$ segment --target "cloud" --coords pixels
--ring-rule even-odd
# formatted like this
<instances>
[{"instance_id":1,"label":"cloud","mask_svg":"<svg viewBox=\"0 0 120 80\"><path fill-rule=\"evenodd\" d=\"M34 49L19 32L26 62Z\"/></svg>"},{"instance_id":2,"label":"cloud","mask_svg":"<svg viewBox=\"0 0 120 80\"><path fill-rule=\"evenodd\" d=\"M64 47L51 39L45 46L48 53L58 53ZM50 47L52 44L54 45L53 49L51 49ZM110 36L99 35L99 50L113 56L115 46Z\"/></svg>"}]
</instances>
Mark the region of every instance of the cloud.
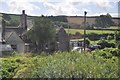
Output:
<instances>
[{"instance_id":1,"label":"cloud","mask_svg":"<svg viewBox=\"0 0 120 80\"><path fill-rule=\"evenodd\" d=\"M34 11L35 9L40 10L40 8L32 3L33 0L22 0L24 1L20 0L22 1L18 0L11 0L7 1L3 0L0 2L2 2L6 3L9 9L8 11L13 14L20 14L22 10L26 10L26 13L29 14L35 14Z\"/></svg>"},{"instance_id":2,"label":"cloud","mask_svg":"<svg viewBox=\"0 0 120 80\"><path fill-rule=\"evenodd\" d=\"M26 13L30 15L36 15L36 9L39 13L40 14L43 14L42 11L41 11L42 9L38 6L35 4L34 3L34 2L38 3L36 2L41 2L43 3L43 7L47 8L44 10L46 11L43 11L44 13L45 14L48 15L71 15L69 16L76 15L83 15L83 11L85 11L85 10L89 12L90 12L91 15L94 14L92 15L96 14L91 11L93 10L88 10L88 8L86 6L90 4L96 5L96 7L98 7L104 10L105 12L106 10L106 8L111 7L110 2L116 2L119 0L57 0L55 3L55 0L7 0L9 1L5 0L0 0L2 2L8 3L7 4L9 8L9 13L16 14L20 14L22 9L26 10ZM77 7L75 6L79 6L79 8Z\"/></svg>"},{"instance_id":3,"label":"cloud","mask_svg":"<svg viewBox=\"0 0 120 80\"><path fill-rule=\"evenodd\" d=\"M80 3L82 5L87 5L92 3L102 8L110 7L109 0L67 0L64 2L68 2L73 4L74 5L75 4L76 5Z\"/></svg>"},{"instance_id":4,"label":"cloud","mask_svg":"<svg viewBox=\"0 0 120 80\"><path fill-rule=\"evenodd\" d=\"M77 5L82 6L86 6L90 4L93 4L104 10L106 10L106 8L111 6L109 1L107 0L98 0L100 1L96 0L64 0L64 1L57 4L50 2L45 2L44 5L46 7L50 14L57 15L65 15L63 14L68 15L77 15L78 13L82 13L80 12L84 10L85 9L81 9L81 10L76 7ZM89 11L88 9L87 11Z\"/></svg>"},{"instance_id":5,"label":"cloud","mask_svg":"<svg viewBox=\"0 0 120 80\"><path fill-rule=\"evenodd\" d=\"M65 3L52 3L46 2L42 5L46 6L44 7L47 8L47 9L49 13L49 14L56 15L70 15L77 14L78 10L76 7L71 4L67 3L63 4Z\"/></svg>"}]
</instances>

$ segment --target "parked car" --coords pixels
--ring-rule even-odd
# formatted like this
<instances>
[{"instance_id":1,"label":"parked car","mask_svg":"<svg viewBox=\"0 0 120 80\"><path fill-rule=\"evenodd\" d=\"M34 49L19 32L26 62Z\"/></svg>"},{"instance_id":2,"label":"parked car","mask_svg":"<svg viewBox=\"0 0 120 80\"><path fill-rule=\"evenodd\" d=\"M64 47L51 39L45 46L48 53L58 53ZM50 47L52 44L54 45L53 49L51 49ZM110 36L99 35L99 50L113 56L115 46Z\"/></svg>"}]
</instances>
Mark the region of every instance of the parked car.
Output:
<instances>
[{"instance_id":1,"label":"parked car","mask_svg":"<svg viewBox=\"0 0 120 80\"><path fill-rule=\"evenodd\" d=\"M1 45L0 46L0 52L9 52L13 51L13 50L10 44L3 44Z\"/></svg>"},{"instance_id":2,"label":"parked car","mask_svg":"<svg viewBox=\"0 0 120 80\"><path fill-rule=\"evenodd\" d=\"M81 52L82 47L73 47L72 51L77 51Z\"/></svg>"},{"instance_id":3,"label":"parked car","mask_svg":"<svg viewBox=\"0 0 120 80\"><path fill-rule=\"evenodd\" d=\"M81 53L83 50L84 52L84 48L82 47L73 47L72 51L77 51ZM89 48L85 48L85 51L90 52L93 50Z\"/></svg>"}]
</instances>

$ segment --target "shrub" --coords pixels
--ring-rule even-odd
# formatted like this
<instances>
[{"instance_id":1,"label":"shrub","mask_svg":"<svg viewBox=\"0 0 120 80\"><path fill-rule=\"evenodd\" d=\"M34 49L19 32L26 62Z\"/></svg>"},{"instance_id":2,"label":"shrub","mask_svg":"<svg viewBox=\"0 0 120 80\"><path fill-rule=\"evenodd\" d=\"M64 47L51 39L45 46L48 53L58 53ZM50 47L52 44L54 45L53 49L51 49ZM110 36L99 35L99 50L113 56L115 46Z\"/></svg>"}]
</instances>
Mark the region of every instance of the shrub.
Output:
<instances>
[{"instance_id":1,"label":"shrub","mask_svg":"<svg viewBox=\"0 0 120 80\"><path fill-rule=\"evenodd\" d=\"M115 44L114 43L110 43L107 41L103 39L102 39L96 44L101 45L101 47L102 49L106 47L110 48L112 48L110 47L115 48Z\"/></svg>"},{"instance_id":2,"label":"shrub","mask_svg":"<svg viewBox=\"0 0 120 80\"><path fill-rule=\"evenodd\" d=\"M107 40L111 40L115 38L114 37L109 35L107 36Z\"/></svg>"},{"instance_id":3,"label":"shrub","mask_svg":"<svg viewBox=\"0 0 120 80\"><path fill-rule=\"evenodd\" d=\"M44 55L30 56L26 56L26 54L13 56L5 58L2 58L2 66L3 64L2 70L2 74L1 74L3 78L117 78L118 76L117 72L118 70L118 59L115 57L110 58L111 54L110 56L109 52L106 53L106 51L100 51L96 50L98 51L92 52L93 54L88 53L90 52L77 53L79 52L55 52L54 54L50 55Z\"/></svg>"},{"instance_id":4,"label":"shrub","mask_svg":"<svg viewBox=\"0 0 120 80\"><path fill-rule=\"evenodd\" d=\"M120 45L118 45L118 49L120 49Z\"/></svg>"},{"instance_id":5,"label":"shrub","mask_svg":"<svg viewBox=\"0 0 120 80\"><path fill-rule=\"evenodd\" d=\"M102 50L106 52L107 53L108 51L111 55L112 53L112 56L120 56L120 49L114 48L106 48Z\"/></svg>"},{"instance_id":6,"label":"shrub","mask_svg":"<svg viewBox=\"0 0 120 80\"><path fill-rule=\"evenodd\" d=\"M100 36L99 38L99 34L93 33L91 33L87 35L88 39L90 39L92 41L99 40Z\"/></svg>"}]
</instances>

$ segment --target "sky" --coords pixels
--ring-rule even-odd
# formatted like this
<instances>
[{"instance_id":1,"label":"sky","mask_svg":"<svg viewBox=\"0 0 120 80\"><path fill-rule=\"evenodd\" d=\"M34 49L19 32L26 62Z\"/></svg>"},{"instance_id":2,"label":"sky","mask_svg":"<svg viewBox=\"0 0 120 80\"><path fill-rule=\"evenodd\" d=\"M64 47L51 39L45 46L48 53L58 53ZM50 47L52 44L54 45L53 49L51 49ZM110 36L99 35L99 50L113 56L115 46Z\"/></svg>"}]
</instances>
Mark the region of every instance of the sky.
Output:
<instances>
[{"instance_id":1,"label":"sky","mask_svg":"<svg viewBox=\"0 0 120 80\"><path fill-rule=\"evenodd\" d=\"M39 16L43 15L47 16L51 15L56 16L61 15L74 16L78 15L76 16L82 16L84 15L84 11L87 11L87 16L98 16L103 14L104 15L108 13L113 17L118 17L118 1L120 0L0 0L0 12L4 13L17 14L21 14L22 10L25 10L27 15L35 16Z\"/></svg>"}]
</instances>

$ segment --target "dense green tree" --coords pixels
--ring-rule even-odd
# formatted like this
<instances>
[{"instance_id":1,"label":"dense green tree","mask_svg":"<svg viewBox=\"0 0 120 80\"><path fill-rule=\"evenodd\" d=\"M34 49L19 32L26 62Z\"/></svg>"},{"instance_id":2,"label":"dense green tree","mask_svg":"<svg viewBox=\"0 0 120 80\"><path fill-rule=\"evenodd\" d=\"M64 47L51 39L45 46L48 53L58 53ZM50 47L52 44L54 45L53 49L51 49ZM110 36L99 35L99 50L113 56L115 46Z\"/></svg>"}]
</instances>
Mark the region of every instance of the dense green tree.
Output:
<instances>
[{"instance_id":1,"label":"dense green tree","mask_svg":"<svg viewBox=\"0 0 120 80\"><path fill-rule=\"evenodd\" d=\"M16 26L16 27L20 24L19 20L18 20L14 18L12 18L9 22L8 26Z\"/></svg>"},{"instance_id":2,"label":"dense green tree","mask_svg":"<svg viewBox=\"0 0 120 80\"><path fill-rule=\"evenodd\" d=\"M95 26L98 27L106 28L107 27L114 25L114 21L113 23L112 18L110 14L106 14L108 15L100 15L100 16L96 18L95 22Z\"/></svg>"},{"instance_id":3,"label":"dense green tree","mask_svg":"<svg viewBox=\"0 0 120 80\"><path fill-rule=\"evenodd\" d=\"M63 22L67 22L67 17L65 16L49 16L48 18L53 21Z\"/></svg>"},{"instance_id":4,"label":"dense green tree","mask_svg":"<svg viewBox=\"0 0 120 80\"><path fill-rule=\"evenodd\" d=\"M3 16L2 17L5 22L6 26L4 27L12 26L16 26L16 28L19 24L21 22L19 20L19 16L7 14L2 14Z\"/></svg>"},{"instance_id":5,"label":"dense green tree","mask_svg":"<svg viewBox=\"0 0 120 80\"><path fill-rule=\"evenodd\" d=\"M11 20L11 16L10 18L9 14L3 14L3 16L4 20L8 20L7 21Z\"/></svg>"},{"instance_id":6,"label":"dense green tree","mask_svg":"<svg viewBox=\"0 0 120 80\"><path fill-rule=\"evenodd\" d=\"M32 42L33 43L36 45L36 50L39 51L43 51L45 49L45 45L49 42L53 40L55 35L55 29L51 21L46 17L35 17L34 20L34 26L28 33L28 35Z\"/></svg>"},{"instance_id":7,"label":"dense green tree","mask_svg":"<svg viewBox=\"0 0 120 80\"><path fill-rule=\"evenodd\" d=\"M9 15L7 14L2 14L2 24L4 28L8 23L9 25L9 20L11 19Z\"/></svg>"}]
</instances>

